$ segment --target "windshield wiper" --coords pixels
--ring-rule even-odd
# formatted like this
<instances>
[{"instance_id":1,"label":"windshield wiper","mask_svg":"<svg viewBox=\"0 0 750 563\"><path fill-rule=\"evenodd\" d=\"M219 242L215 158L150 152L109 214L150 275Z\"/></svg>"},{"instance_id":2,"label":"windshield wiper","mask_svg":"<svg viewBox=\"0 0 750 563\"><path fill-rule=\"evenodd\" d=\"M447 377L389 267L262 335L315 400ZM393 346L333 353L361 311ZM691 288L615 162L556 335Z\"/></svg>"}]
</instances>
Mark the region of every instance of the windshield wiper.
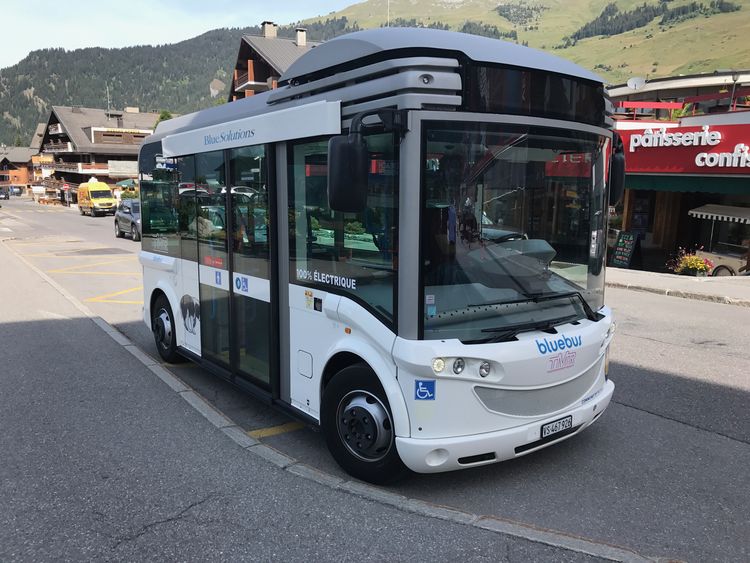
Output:
<instances>
[{"instance_id":1,"label":"windshield wiper","mask_svg":"<svg viewBox=\"0 0 750 563\"><path fill-rule=\"evenodd\" d=\"M506 301L500 301L477 304L468 304L467 307L475 308L489 306L515 304L531 302L535 303L563 298L578 297L581 303L587 318L595 322L601 319L601 316L594 312L580 292L575 291L561 293L551 292L529 293L523 293L525 298Z\"/></svg>"},{"instance_id":2,"label":"windshield wiper","mask_svg":"<svg viewBox=\"0 0 750 563\"><path fill-rule=\"evenodd\" d=\"M567 323L578 318L578 315L569 315L546 321L521 323L503 327L485 328L480 331L484 333L496 333L490 338L477 340L466 342L467 344L476 343L502 342L514 339L519 333L537 330L548 330L558 325Z\"/></svg>"}]
</instances>

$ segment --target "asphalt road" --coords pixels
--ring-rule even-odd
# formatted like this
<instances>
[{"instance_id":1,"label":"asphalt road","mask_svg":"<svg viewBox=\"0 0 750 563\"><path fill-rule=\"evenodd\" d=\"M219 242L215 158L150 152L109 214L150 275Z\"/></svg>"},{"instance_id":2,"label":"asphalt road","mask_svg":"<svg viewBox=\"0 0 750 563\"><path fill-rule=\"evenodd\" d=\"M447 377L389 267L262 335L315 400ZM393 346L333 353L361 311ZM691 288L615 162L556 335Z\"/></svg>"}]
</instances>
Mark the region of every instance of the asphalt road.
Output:
<instances>
[{"instance_id":1,"label":"asphalt road","mask_svg":"<svg viewBox=\"0 0 750 563\"><path fill-rule=\"evenodd\" d=\"M132 356L98 358L95 347L80 345L80 334L102 339L102 332L78 313L53 311L62 301L36 306L34 320L23 319L23 303L40 299L34 288L41 278L31 276L26 287L2 287L3 311L16 311L17 320L0 317L0 339L14 342L13 354L3 354L1 413L3 451L11 451L8 484L22 492L0 499L0 559L46 559L59 552L73 558L140 558L151 549L165 558L195 559L224 550L224 557L298 558L321 554L372 559L582 560L583 555L415 515L320 487L246 455L173 398L165 399L160 381L145 376L131 377ZM750 425L747 409L750 387L750 311L746 308L612 289L606 295L619 320L610 373L617 386L613 403L600 421L580 436L518 460L472 470L432 476L414 475L389 490L407 497L582 538L598 543L621 546L647 557L703 561L748 561ZM0 211L0 238L8 248L61 285L76 300L120 330L146 353L155 356L150 334L142 323L138 243L113 237L112 218L80 217L74 210L42 207L25 200L10 200ZM187 363L170 369L236 423L273 447L333 477L345 477L328 456L321 436ZM35 342L35 335L53 332L53 342ZM23 376L9 368L23 365Z\"/></svg>"}]
</instances>

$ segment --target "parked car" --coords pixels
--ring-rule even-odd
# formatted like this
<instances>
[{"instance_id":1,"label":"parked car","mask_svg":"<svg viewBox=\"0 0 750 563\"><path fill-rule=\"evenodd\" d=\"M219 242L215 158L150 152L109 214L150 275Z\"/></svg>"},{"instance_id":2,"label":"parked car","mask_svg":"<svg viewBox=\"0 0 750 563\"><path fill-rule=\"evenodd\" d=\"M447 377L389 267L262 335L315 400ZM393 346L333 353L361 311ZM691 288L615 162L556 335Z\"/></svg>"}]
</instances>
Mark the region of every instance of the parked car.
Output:
<instances>
[{"instance_id":1,"label":"parked car","mask_svg":"<svg viewBox=\"0 0 750 563\"><path fill-rule=\"evenodd\" d=\"M129 233L133 241L139 241L141 238L141 224L140 201L136 199L123 199L117 207L114 217L114 222L115 236L119 238L123 237L125 233Z\"/></svg>"},{"instance_id":2,"label":"parked car","mask_svg":"<svg viewBox=\"0 0 750 563\"><path fill-rule=\"evenodd\" d=\"M4 190L0 190L0 199L10 200L9 199L9 192Z\"/></svg>"}]
</instances>

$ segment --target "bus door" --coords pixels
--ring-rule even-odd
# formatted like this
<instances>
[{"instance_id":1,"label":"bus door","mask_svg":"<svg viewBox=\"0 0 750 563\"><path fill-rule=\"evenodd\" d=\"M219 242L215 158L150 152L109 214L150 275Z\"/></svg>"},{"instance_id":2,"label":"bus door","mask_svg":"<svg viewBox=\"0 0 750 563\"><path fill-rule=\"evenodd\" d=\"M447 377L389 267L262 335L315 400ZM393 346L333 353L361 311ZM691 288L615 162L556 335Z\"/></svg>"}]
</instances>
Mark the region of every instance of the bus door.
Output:
<instances>
[{"instance_id":1,"label":"bus door","mask_svg":"<svg viewBox=\"0 0 750 563\"><path fill-rule=\"evenodd\" d=\"M266 148L262 145L229 150L229 179L231 222L231 234L230 239L233 269L231 274L232 292L232 348L236 351L232 360L232 371L264 387L271 387L271 352L272 348L271 301L271 235L270 195L268 189Z\"/></svg>"},{"instance_id":2,"label":"bus door","mask_svg":"<svg viewBox=\"0 0 750 563\"><path fill-rule=\"evenodd\" d=\"M224 157L223 150L195 155L195 190L196 212L191 229L197 236L198 248L201 355L204 358L230 370L230 337L229 314L230 279L228 257L227 215L226 208Z\"/></svg>"},{"instance_id":3,"label":"bus door","mask_svg":"<svg viewBox=\"0 0 750 563\"><path fill-rule=\"evenodd\" d=\"M341 322L340 307L355 311L357 336L362 332L388 350L395 335L395 301L397 256L398 144L394 133L375 133L365 137L370 151L367 208L359 213L342 213L334 211L329 206L327 189L328 173L328 139L296 142L290 148L288 207L290 259L289 266L289 391L291 404L312 416L318 418L320 406L320 378L332 346L353 334L351 326Z\"/></svg>"}]
</instances>

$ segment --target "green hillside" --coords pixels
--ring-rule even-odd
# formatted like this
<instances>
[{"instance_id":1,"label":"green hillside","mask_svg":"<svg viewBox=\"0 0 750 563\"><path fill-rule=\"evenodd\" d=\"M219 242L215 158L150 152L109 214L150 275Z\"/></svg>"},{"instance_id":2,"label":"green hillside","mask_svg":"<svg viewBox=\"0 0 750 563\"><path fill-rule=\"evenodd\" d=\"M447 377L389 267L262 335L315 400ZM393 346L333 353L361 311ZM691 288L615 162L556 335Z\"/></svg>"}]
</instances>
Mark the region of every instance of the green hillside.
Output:
<instances>
[{"instance_id":1,"label":"green hillside","mask_svg":"<svg viewBox=\"0 0 750 563\"><path fill-rule=\"evenodd\" d=\"M621 83L634 75L651 78L732 68L750 69L750 0L617 0L613 3L604 0L390 0L390 25L439 27L502 38L535 47L576 62L600 74L611 84ZM16 65L0 70L0 142L7 144L27 144L38 122L46 120L52 105L75 105L106 108L108 88L111 107L139 106L142 111L168 110L174 113L186 113L225 101L242 34L261 34L258 27L240 29L219 29L173 45L131 47L120 49L93 48L72 50L48 49L33 52ZM366 0L335 13L303 22L311 40L325 40L349 31L386 25L388 14L388 0ZM279 36L292 37L296 23L279 27ZM212 98L209 87L218 80L226 87Z\"/></svg>"},{"instance_id":2,"label":"green hillside","mask_svg":"<svg viewBox=\"0 0 750 563\"><path fill-rule=\"evenodd\" d=\"M516 32L518 42L553 53L596 71L610 83L622 83L632 76L657 77L677 74L705 72L729 68L750 68L750 0L737 0L722 3L735 5L740 10L721 13L709 13L716 2L684 0L487 0L390 0L390 23L395 24L414 19L421 26L447 24L452 30L461 30L467 21L494 26L501 32ZM618 34L585 38L565 48L566 39L599 16L609 3L614 3L620 13L632 12L642 6L658 7L663 4L665 11L702 5L704 13L696 12L693 17L674 20L660 26L661 17L656 17L647 25ZM351 24L366 28L386 25L388 0L367 0L325 17L346 17Z\"/></svg>"}]
</instances>

